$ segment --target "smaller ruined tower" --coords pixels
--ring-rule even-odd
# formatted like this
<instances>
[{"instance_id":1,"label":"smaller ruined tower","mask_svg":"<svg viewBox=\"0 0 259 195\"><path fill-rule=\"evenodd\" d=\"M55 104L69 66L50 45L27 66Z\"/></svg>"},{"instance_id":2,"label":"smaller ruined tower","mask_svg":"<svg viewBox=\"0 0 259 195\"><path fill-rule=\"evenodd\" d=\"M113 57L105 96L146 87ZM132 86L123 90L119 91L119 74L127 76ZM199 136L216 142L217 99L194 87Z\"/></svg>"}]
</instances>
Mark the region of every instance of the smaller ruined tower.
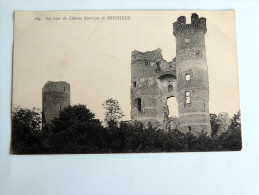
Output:
<instances>
[{"instance_id":1,"label":"smaller ruined tower","mask_svg":"<svg viewBox=\"0 0 259 195\"><path fill-rule=\"evenodd\" d=\"M191 17L191 24L186 24L186 20L185 16L180 16L174 24L173 22L173 33L176 38L176 61L177 83L178 104L180 131L185 132L190 132L196 134L200 132L207 132L209 136L211 133L209 110L209 89L208 70L206 58L205 35L207 31L206 22L206 18L200 18L197 14L193 13Z\"/></svg>"},{"instance_id":2,"label":"smaller ruined tower","mask_svg":"<svg viewBox=\"0 0 259 195\"><path fill-rule=\"evenodd\" d=\"M175 62L175 58L170 62L165 61L162 56L161 49L157 49L152 51L141 52L134 50L131 57L131 117L132 121L138 121L143 123L146 127L150 125L156 128L165 128L172 119L168 118L169 112L167 102L168 98L172 97L176 97L176 83Z\"/></svg>"},{"instance_id":3,"label":"smaller ruined tower","mask_svg":"<svg viewBox=\"0 0 259 195\"><path fill-rule=\"evenodd\" d=\"M43 128L49 123L50 123L53 118L58 117L61 110L70 105L70 84L66 82L62 81L57 82L49 81L43 86L42 91L42 124Z\"/></svg>"},{"instance_id":4,"label":"smaller ruined tower","mask_svg":"<svg viewBox=\"0 0 259 195\"><path fill-rule=\"evenodd\" d=\"M131 119L134 120L140 121L145 124L145 127L149 122L156 126L159 125L159 113L160 103L159 101L160 97L160 93L157 81L156 75L160 68L158 64L162 60L161 49L156 49L158 50L144 52L134 51L132 52L131 61Z\"/></svg>"}]
</instances>

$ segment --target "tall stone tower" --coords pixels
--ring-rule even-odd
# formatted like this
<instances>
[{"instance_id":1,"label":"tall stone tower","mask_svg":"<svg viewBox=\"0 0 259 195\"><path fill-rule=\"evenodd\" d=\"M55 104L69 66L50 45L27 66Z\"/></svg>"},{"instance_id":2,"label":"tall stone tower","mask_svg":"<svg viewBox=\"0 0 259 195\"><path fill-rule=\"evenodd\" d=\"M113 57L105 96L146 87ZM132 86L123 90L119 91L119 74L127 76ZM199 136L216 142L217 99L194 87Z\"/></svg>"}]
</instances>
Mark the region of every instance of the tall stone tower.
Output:
<instances>
[{"instance_id":1,"label":"tall stone tower","mask_svg":"<svg viewBox=\"0 0 259 195\"><path fill-rule=\"evenodd\" d=\"M62 81L56 82L48 81L44 86L42 90L42 123L43 129L48 123L52 122L51 121L54 117L58 117L61 110L70 105L70 84L66 82Z\"/></svg>"},{"instance_id":2,"label":"tall stone tower","mask_svg":"<svg viewBox=\"0 0 259 195\"><path fill-rule=\"evenodd\" d=\"M173 23L173 33L176 38L176 61L177 83L178 106L179 116L179 130L183 132L191 132L195 134L206 131L209 136L211 133L210 119L209 112L209 89L208 70L206 58L205 35L206 31L207 31L205 18L200 18L195 12L191 17L191 24L186 24L186 19L183 15L177 19L177 22Z\"/></svg>"}]
</instances>

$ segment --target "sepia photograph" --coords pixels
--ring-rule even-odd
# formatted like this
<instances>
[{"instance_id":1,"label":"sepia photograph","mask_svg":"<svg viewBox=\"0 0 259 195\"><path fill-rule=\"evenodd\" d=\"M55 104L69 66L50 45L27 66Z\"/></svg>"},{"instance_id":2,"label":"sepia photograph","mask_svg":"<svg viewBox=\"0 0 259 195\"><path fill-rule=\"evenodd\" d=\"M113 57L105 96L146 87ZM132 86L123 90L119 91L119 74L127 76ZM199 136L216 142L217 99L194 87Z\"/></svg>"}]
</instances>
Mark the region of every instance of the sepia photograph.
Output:
<instances>
[{"instance_id":1,"label":"sepia photograph","mask_svg":"<svg viewBox=\"0 0 259 195\"><path fill-rule=\"evenodd\" d=\"M157 11L32 11L26 12L20 11L14 12L14 31L13 54L11 135L10 154L97 154L126 153L155 153L240 151L242 147L237 48L235 10L218 11L178 10Z\"/></svg>"}]
</instances>

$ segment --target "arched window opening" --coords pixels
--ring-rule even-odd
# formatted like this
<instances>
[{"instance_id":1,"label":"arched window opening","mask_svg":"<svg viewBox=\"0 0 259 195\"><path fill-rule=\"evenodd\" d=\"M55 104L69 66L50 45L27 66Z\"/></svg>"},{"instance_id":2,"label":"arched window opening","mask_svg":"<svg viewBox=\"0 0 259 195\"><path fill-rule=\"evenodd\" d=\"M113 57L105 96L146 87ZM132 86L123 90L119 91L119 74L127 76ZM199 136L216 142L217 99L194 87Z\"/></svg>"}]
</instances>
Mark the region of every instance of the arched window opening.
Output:
<instances>
[{"instance_id":1,"label":"arched window opening","mask_svg":"<svg viewBox=\"0 0 259 195\"><path fill-rule=\"evenodd\" d=\"M160 72L161 71L160 62L159 60L158 62L156 62L157 69L155 70L158 72Z\"/></svg>"},{"instance_id":2,"label":"arched window opening","mask_svg":"<svg viewBox=\"0 0 259 195\"><path fill-rule=\"evenodd\" d=\"M137 98L136 100L137 106L138 111L141 112L142 111L141 98Z\"/></svg>"},{"instance_id":3,"label":"arched window opening","mask_svg":"<svg viewBox=\"0 0 259 195\"><path fill-rule=\"evenodd\" d=\"M168 92L172 92L173 90L173 85L169 84L171 85L168 85Z\"/></svg>"},{"instance_id":4,"label":"arched window opening","mask_svg":"<svg viewBox=\"0 0 259 195\"><path fill-rule=\"evenodd\" d=\"M189 130L190 133L191 131L191 126L188 126Z\"/></svg>"}]
</instances>

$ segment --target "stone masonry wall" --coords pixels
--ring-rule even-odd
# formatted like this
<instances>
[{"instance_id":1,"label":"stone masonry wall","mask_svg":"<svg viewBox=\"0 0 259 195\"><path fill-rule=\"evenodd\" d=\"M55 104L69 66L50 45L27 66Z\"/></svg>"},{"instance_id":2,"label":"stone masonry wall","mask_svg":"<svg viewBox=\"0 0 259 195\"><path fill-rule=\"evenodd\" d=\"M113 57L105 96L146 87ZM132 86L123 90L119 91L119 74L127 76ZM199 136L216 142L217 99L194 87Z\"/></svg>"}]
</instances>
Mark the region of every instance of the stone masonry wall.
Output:
<instances>
[{"instance_id":1,"label":"stone masonry wall","mask_svg":"<svg viewBox=\"0 0 259 195\"><path fill-rule=\"evenodd\" d=\"M58 117L59 115L60 110L61 110L70 105L70 87L69 83L61 81L57 82L48 81L44 86L42 90L42 105L43 117L42 124L43 122L43 127L47 124L51 122L51 121L54 117Z\"/></svg>"},{"instance_id":2,"label":"stone masonry wall","mask_svg":"<svg viewBox=\"0 0 259 195\"><path fill-rule=\"evenodd\" d=\"M206 58L205 38L204 36L207 30L206 27L206 18L199 18L197 14L192 14L191 20L191 24L187 24L184 16L179 17L177 22L174 23L174 29L173 33L176 38L176 57L177 85L178 102L179 118L179 127L182 132L192 132L196 134L200 132L207 132L210 136L211 132L209 110L209 87L208 70ZM188 74L190 79L186 79ZM187 100L189 97L189 103Z\"/></svg>"},{"instance_id":3,"label":"stone masonry wall","mask_svg":"<svg viewBox=\"0 0 259 195\"><path fill-rule=\"evenodd\" d=\"M134 51L132 52L131 71L131 119L143 122L146 127L149 123L154 127L158 127L163 128L164 118L168 115L167 98L169 97L176 96L176 81L175 60L168 62L164 60L161 53L161 49L157 49L153 51L144 52Z\"/></svg>"}]
</instances>

